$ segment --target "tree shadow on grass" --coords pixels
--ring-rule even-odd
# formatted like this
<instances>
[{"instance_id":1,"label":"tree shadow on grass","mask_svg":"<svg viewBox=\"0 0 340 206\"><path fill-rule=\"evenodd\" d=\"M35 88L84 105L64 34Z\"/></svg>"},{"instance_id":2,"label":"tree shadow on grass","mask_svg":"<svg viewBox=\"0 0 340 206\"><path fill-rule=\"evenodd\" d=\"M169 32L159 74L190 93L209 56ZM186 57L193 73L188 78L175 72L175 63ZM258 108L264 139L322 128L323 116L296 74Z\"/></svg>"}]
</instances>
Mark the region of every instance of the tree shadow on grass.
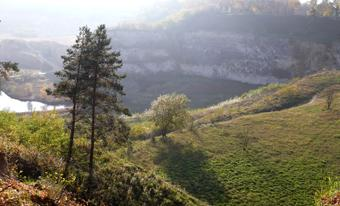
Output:
<instances>
[{"instance_id":1,"label":"tree shadow on grass","mask_svg":"<svg viewBox=\"0 0 340 206\"><path fill-rule=\"evenodd\" d=\"M227 203L229 199L227 192L223 184L219 181L217 176L213 171L209 171L208 166L208 158L206 154L199 150L195 149L190 145L184 145L176 143L169 142L158 147L160 152L154 160L155 164L160 165L171 181L176 184L179 185L194 196L211 204L222 203Z\"/></svg>"}]
</instances>

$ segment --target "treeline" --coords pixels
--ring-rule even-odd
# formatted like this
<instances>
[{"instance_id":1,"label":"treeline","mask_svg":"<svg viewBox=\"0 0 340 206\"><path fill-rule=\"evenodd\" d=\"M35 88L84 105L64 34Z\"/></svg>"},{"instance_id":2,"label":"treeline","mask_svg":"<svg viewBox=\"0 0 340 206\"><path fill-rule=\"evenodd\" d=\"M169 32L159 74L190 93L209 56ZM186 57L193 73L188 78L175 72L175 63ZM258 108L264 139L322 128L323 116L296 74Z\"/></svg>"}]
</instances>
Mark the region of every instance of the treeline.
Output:
<instances>
[{"instance_id":1,"label":"treeline","mask_svg":"<svg viewBox=\"0 0 340 206\"><path fill-rule=\"evenodd\" d=\"M299 15L322 16L331 16L338 17L340 14L339 12L340 8L340 0L322 0L322 2L318 2L317 0L311 0L308 2L303 4L298 0L210 0L221 9L228 13L233 14L254 14L277 15Z\"/></svg>"}]
</instances>

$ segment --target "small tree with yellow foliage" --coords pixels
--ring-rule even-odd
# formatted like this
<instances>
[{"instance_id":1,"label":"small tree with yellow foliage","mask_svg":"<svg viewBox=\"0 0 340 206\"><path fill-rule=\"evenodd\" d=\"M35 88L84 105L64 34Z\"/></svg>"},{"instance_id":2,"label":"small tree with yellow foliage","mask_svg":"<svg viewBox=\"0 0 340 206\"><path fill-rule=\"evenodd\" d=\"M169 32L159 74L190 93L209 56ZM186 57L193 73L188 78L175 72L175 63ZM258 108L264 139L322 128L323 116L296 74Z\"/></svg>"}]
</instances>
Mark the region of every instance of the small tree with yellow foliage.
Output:
<instances>
[{"instance_id":1,"label":"small tree with yellow foliage","mask_svg":"<svg viewBox=\"0 0 340 206\"><path fill-rule=\"evenodd\" d=\"M188 106L189 100L186 95L173 93L174 94L168 94L160 96L156 100L152 102L151 107L152 119L157 127L158 127L163 138L165 138L167 134L171 131L178 129L184 128L187 124L190 118L190 116L187 110Z\"/></svg>"}]
</instances>

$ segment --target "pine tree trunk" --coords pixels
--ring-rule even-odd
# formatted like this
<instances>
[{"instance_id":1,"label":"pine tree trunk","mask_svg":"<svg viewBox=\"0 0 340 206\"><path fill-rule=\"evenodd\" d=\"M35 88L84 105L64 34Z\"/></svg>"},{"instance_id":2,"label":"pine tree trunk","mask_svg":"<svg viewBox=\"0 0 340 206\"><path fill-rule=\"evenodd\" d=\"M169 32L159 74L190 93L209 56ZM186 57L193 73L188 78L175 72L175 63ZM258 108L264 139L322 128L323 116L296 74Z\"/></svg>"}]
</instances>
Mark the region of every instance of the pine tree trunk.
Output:
<instances>
[{"instance_id":1,"label":"pine tree trunk","mask_svg":"<svg viewBox=\"0 0 340 206\"><path fill-rule=\"evenodd\" d=\"M68 173L69 167L72 157L74 141L75 126L76 110L76 103L75 100L73 104L72 115L71 125L70 138L69 140L68 151L65 166L63 174L63 177L66 178L68 177Z\"/></svg>"},{"instance_id":2,"label":"pine tree trunk","mask_svg":"<svg viewBox=\"0 0 340 206\"><path fill-rule=\"evenodd\" d=\"M91 138L90 136L91 143L90 147L89 166L89 171L88 188L88 192L90 195L93 184L94 168L94 149L95 137L95 133L96 117L95 119L96 111L96 98L97 80L97 71L96 69L95 73L92 97L92 106L91 125Z\"/></svg>"},{"instance_id":3,"label":"pine tree trunk","mask_svg":"<svg viewBox=\"0 0 340 206\"><path fill-rule=\"evenodd\" d=\"M77 100L77 96L79 80L80 70L81 68L80 63L80 59L79 61L79 65L77 69L77 75L76 79L75 92L74 92L72 101L73 103L72 113L71 126L70 136L68 148L68 152L67 156L64 170L63 175L64 179L68 177L69 168L72 157L73 152L74 138L75 130L76 116Z\"/></svg>"}]
</instances>

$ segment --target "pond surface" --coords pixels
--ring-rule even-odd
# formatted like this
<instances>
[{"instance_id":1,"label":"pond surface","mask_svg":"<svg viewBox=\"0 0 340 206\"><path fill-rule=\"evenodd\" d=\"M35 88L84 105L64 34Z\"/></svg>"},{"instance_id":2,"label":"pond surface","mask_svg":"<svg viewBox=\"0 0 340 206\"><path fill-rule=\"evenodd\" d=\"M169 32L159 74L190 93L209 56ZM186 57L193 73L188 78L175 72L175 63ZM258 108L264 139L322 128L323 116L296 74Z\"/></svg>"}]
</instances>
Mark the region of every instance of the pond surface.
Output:
<instances>
[{"instance_id":1,"label":"pond surface","mask_svg":"<svg viewBox=\"0 0 340 206\"><path fill-rule=\"evenodd\" d=\"M37 111L46 111L63 109L66 107L62 105L58 106L53 106L45 104L40 102L34 101L23 101L9 97L6 93L0 91L0 111L7 111L19 113Z\"/></svg>"}]
</instances>

